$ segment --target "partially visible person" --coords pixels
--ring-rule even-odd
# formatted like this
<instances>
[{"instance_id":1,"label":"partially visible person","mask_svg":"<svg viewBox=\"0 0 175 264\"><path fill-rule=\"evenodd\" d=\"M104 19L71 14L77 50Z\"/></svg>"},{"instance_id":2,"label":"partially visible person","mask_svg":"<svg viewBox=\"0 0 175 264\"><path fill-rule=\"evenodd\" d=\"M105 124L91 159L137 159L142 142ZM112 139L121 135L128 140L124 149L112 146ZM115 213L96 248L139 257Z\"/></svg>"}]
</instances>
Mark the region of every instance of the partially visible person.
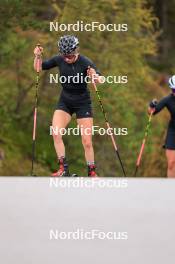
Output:
<instances>
[{"instance_id":1,"label":"partially visible person","mask_svg":"<svg viewBox=\"0 0 175 264\"><path fill-rule=\"evenodd\" d=\"M158 103L156 99L155 99L151 102L149 106L148 111L150 114L153 110L153 115L157 115L160 111L166 107L170 114L170 120L168 126L166 138L164 147L166 151L167 163L167 177L171 178L175 178L175 75L173 75L169 80L169 86L171 90L171 93L167 96L161 99Z\"/></svg>"}]
</instances>

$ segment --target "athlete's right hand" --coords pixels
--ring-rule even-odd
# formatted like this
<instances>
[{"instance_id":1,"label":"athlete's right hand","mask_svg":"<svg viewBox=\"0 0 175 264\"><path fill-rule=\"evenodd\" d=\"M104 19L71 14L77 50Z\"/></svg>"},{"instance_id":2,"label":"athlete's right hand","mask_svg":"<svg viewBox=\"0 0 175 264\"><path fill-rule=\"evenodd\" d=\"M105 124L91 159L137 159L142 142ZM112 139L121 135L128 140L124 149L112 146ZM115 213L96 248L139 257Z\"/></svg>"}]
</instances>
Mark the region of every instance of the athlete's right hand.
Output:
<instances>
[{"instance_id":1,"label":"athlete's right hand","mask_svg":"<svg viewBox=\"0 0 175 264\"><path fill-rule=\"evenodd\" d=\"M34 70L37 70L35 71L40 72L42 68L42 57L43 49L40 44L37 44L37 45L34 50L35 59L34 60Z\"/></svg>"},{"instance_id":2,"label":"athlete's right hand","mask_svg":"<svg viewBox=\"0 0 175 264\"><path fill-rule=\"evenodd\" d=\"M150 103L150 105L149 103L150 108L155 108L156 107L158 102L157 103L157 99L153 99Z\"/></svg>"},{"instance_id":3,"label":"athlete's right hand","mask_svg":"<svg viewBox=\"0 0 175 264\"><path fill-rule=\"evenodd\" d=\"M37 44L37 45L34 50L34 55L38 58L40 58L42 56L43 50L43 46L42 48L40 44Z\"/></svg>"},{"instance_id":4,"label":"athlete's right hand","mask_svg":"<svg viewBox=\"0 0 175 264\"><path fill-rule=\"evenodd\" d=\"M155 112L156 108L158 102L157 99L153 99L150 103L148 109L148 113L150 114Z\"/></svg>"}]
</instances>

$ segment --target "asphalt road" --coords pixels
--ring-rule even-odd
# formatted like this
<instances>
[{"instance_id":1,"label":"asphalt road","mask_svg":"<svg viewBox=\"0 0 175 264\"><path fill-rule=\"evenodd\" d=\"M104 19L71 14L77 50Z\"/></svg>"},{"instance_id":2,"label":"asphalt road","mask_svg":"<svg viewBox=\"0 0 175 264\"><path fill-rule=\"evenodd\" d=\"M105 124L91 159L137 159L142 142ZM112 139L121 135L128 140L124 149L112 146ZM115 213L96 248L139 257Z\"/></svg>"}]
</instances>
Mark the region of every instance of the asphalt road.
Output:
<instances>
[{"instance_id":1,"label":"asphalt road","mask_svg":"<svg viewBox=\"0 0 175 264\"><path fill-rule=\"evenodd\" d=\"M0 263L5 264L52 264L56 263L65 264L111 264L115 263L122 264L175 264L175 181L166 179L112 179L96 179L91 181L86 179L75 180L65 179L51 182L49 178L9 177L0 177ZM118 235L118 239L99 239L99 236L92 239L66 239L71 232L92 232L92 230L97 230L106 234L109 232L114 232ZM52 233L57 234L62 234L62 238L50 236ZM94 187L88 186L93 183ZM105 186L111 184L116 186Z\"/></svg>"}]
</instances>

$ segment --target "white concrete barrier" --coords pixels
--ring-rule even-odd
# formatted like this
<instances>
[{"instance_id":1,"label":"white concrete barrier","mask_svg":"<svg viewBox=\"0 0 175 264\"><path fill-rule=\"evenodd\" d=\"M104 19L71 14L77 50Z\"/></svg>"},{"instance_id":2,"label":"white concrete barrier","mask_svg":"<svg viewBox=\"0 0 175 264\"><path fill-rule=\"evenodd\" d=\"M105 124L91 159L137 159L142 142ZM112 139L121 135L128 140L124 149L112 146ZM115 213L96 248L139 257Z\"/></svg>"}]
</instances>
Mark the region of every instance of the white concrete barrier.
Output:
<instances>
[{"instance_id":1,"label":"white concrete barrier","mask_svg":"<svg viewBox=\"0 0 175 264\"><path fill-rule=\"evenodd\" d=\"M117 264L175 264L175 181L166 179L104 179L60 179L40 178L18 177L0 177L0 263L5 264L52 264L56 263L65 264L97 264ZM86 239L95 232L97 236L93 239ZM115 233L115 238L111 239L111 235Z\"/></svg>"}]
</instances>

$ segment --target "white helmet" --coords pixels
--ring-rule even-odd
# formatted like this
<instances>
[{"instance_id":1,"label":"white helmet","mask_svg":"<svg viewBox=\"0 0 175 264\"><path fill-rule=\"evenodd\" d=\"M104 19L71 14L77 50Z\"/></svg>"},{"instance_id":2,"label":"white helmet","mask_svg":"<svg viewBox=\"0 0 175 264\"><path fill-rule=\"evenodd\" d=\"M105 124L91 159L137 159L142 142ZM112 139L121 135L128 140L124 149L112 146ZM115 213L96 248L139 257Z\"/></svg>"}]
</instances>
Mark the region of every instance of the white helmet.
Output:
<instances>
[{"instance_id":1,"label":"white helmet","mask_svg":"<svg viewBox=\"0 0 175 264\"><path fill-rule=\"evenodd\" d=\"M169 86L171 89L175 89L175 75L173 75L173 76L169 78Z\"/></svg>"},{"instance_id":2,"label":"white helmet","mask_svg":"<svg viewBox=\"0 0 175 264\"><path fill-rule=\"evenodd\" d=\"M78 38L72 35L64 35L66 36L62 36L58 42L58 45L60 53L65 55L69 54L75 50L77 48L79 44L79 42Z\"/></svg>"}]
</instances>

